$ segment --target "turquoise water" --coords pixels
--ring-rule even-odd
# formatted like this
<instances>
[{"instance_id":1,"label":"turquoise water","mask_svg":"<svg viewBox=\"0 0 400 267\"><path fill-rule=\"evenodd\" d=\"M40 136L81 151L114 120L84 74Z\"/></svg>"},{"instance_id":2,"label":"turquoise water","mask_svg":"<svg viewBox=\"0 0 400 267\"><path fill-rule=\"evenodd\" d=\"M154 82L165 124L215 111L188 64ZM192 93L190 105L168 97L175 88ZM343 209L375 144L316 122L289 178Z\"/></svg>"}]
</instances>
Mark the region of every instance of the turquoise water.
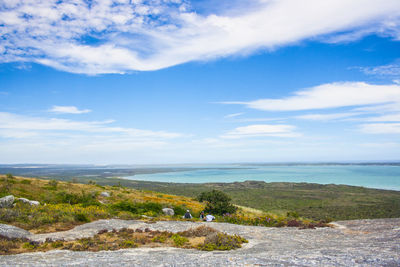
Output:
<instances>
[{"instance_id":1,"label":"turquoise water","mask_svg":"<svg viewBox=\"0 0 400 267\"><path fill-rule=\"evenodd\" d=\"M205 166L201 169L178 172L168 172L149 174L139 174L134 176L124 177L126 179L152 181L184 183L232 182L250 180L255 180L269 182L301 182L325 184L341 184L359 186L374 188L400 190L400 166L376 165L335 165L325 166L321 165L313 166L249 166L241 165L240 167L226 166ZM230 169L220 169L224 167Z\"/></svg>"}]
</instances>

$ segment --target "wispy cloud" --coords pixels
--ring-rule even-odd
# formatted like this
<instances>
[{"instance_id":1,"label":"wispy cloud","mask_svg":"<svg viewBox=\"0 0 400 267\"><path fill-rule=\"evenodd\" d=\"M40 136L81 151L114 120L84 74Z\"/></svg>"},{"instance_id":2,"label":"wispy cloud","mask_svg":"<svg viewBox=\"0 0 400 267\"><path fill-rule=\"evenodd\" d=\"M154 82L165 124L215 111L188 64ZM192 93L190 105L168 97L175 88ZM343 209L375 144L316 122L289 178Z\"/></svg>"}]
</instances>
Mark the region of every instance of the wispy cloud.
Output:
<instances>
[{"instance_id":1,"label":"wispy cloud","mask_svg":"<svg viewBox=\"0 0 400 267\"><path fill-rule=\"evenodd\" d=\"M361 132L369 134L400 134L400 123L375 123L371 124L364 124L360 126L360 128Z\"/></svg>"},{"instance_id":2,"label":"wispy cloud","mask_svg":"<svg viewBox=\"0 0 400 267\"><path fill-rule=\"evenodd\" d=\"M297 137L301 135L295 132L295 127L291 125L277 124L273 125L269 124L258 124L256 125L250 125L236 128L224 134L221 138L234 139L238 138L255 137L263 137L267 136L280 137Z\"/></svg>"},{"instance_id":3,"label":"wispy cloud","mask_svg":"<svg viewBox=\"0 0 400 267\"><path fill-rule=\"evenodd\" d=\"M226 118L232 118L240 116L244 114L245 113L232 113L234 114L229 114L223 117Z\"/></svg>"},{"instance_id":4,"label":"wispy cloud","mask_svg":"<svg viewBox=\"0 0 400 267\"><path fill-rule=\"evenodd\" d=\"M197 12L187 0L149 1L126 1L122 0L92 1L79 0L70 2L54 0L41 1L5 0L0 5L0 24L5 25L1 29L0 62L35 62L70 72L91 74L108 73L121 73L137 70L155 70L195 60L206 60L238 54L248 54L260 49L272 49L311 38L324 40L327 36L332 38L338 35L337 42L352 40L373 33L387 35L399 38L400 5L397 0L376 1L372 0L310 0L300 1L284 0L276 1L254 0L245 6L239 1L233 1L228 10L204 14ZM345 31L349 37L340 39Z\"/></svg>"},{"instance_id":5,"label":"wispy cloud","mask_svg":"<svg viewBox=\"0 0 400 267\"><path fill-rule=\"evenodd\" d=\"M54 106L48 111L55 113L75 114L79 114L88 113L92 111L89 109L83 109L81 110L74 106Z\"/></svg>"},{"instance_id":6,"label":"wispy cloud","mask_svg":"<svg viewBox=\"0 0 400 267\"><path fill-rule=\"evenodd\" d=\"M334 120L352 117L359 115L363 113L347 112L349 113L341 113L321 114L310 114L295 116L295 118L307 120L326 121Z\"/></svg>"},{"instance_id":7,"label":"wispy cloud","mask_svg":"<svg viewBox=\"0 0 400 267\"><path fill-rule=\"evenodd\" d=\"M247 102L221 102L224 104L238 104L247 106L249 108L268 111L295 111L306 110L323 109L343 107L362 106L374 104L393 103L400 103L400 85L395 84L383 85L375 85L362 82L339 82L335 83L325 84L310 88L297 92L292 96L279 99L263 99Z\"/></svg>"},{"instance_id":8,"label":"wispy cloud","mask_svg":"<svg viewBox=\"0 0 400 267\"><path fill-rule=\"evenodd\" d=\"M360 67L359 69L366 74L371 75L387 76L400 77L400 61L396 61L396 62L389 64L380 66L372 67Z\"/></svg>"},{"instance_id":9,"label":"wispy cloud","mask_svg":"<svg viewBox=\"0 0 400 267\"><path fill-rule=\"evenodd\" d=\"M400 122L400 113L396 114L390 114L379 116L371 117L366 119L367 121L384 122Z\"/></svg>"},{"instance_id":10,"label":"wispy cloud","mask_svg":"<svg viewBox=\"0 0 400 267\"><path fill-rule=\"evenodd\" d=\"M155 131L112 126L109 125L115 121L110 120L102 121L80 121L63 119L34 117L14 114L5 112L0 112L0 137L14 138L18 138L30 136L63 136L68 138L74 134L85 133L85 135L96 134L100 134L117 137L132 138L136 140L142 138L156 138L165 139L181 137L181 134L162 131Z\"/></svg>"}]
</instances>

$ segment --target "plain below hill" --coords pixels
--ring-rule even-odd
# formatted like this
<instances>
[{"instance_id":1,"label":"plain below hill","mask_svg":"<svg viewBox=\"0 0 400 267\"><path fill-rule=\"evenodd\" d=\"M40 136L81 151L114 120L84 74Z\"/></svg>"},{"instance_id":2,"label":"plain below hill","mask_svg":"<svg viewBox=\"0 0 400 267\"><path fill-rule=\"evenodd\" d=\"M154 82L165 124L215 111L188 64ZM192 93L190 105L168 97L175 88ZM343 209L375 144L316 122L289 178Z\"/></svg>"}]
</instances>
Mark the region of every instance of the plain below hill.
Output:
<instances>
[{"instance_id":1,"label":"plain below hill","mask_svg":"<svg viewBox=\"0 0 400 267\"><path fill-rule=\"evenodd\" d=\"M195 197L201 192L213 189L217 189L226 193L231 197L234 204L253 208L268 212L282 213L291 212L297 212L300 216L317 220L324 219L340 220L363 219L386 218L400 218L400 191L374 189L362 187L344 185L300 183L268 183L261 181L251 181L228 183L207 183L203 184L169 183L155 182L118 180L125 185L139 189L150 190L166 193L191 197Z\"/></svg>"}]
</instances>

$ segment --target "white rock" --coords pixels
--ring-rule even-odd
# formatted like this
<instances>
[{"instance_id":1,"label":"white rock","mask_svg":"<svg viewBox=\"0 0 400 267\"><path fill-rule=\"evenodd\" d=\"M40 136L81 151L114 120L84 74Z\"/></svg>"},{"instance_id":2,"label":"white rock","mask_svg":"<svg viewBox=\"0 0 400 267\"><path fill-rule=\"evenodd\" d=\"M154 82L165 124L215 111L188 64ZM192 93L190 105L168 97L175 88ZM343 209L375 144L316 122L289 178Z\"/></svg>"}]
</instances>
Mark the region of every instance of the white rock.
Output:
<instances>
[{"instance_id":1,"label":"white rock","mask_svg":"<svg viewBox=\"0 0 400 267\"><path fill-rule=\"evenodd\" d=\"M12 208L13 206L14 199L15 199L13 195L10 195L6 196L2 198L0 198L0 208Z\"/></svg>"},{"instance_id":2,"label":"white rock","mask_svg":"<svg viewBox=\"0 0 400 267\"><path fill-rule=\"evenodd\" d=\"M32 200L28 202L30 203L28 204L36 206L40 205L40 203L41 202Z\"/></svg>"},{"instance_id":3,"label":"white rock","mask_svg":"<svg viewBox=\"0 0 400 267\"><path fill-rule=\"evenodd\" d=\"M28 204L32 206L34 205L35 206L40 205L40 202L39 201L31 200L24 198L19 198L18 201L24 203L24 204Z\"/></svg>"},{"instance_id":4,"label":"white rock","mask_svg":"<svg viewBox=\"0 0 400 267\"><path fill-rule=\"evenodd\" d=\"M168 215L173 216L174 214L174 210L170 208L163 208L162 210L165 215Z\"/></svg>"},{"instance_id":5,"label":"white rock","mask_svg":"<svg viewBox=\"0 0 400 267\"><path fill-rule=\"evenodd\" d=\"M30 200L29 200L25 198L20 198L16 200L25 204L29 204Z\"/></svg>"},{"instance_id":6,"label":"white rock","mask_svg":"<svg viewBox=\"0 0 400 267\"><path fill-rule=\"evenodd\" d=\"M110 197L110 193L108 192L102 192L100 195L104 197Z\"/></svg>"}]
</instances>

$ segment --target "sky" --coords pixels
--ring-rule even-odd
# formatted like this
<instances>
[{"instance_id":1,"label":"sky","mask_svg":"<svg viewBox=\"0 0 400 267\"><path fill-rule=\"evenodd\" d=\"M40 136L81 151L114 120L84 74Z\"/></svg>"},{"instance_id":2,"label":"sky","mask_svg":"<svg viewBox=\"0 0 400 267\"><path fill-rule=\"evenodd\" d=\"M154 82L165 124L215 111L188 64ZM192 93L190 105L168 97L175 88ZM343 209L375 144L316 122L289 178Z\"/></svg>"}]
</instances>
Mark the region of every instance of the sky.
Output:
<instances>
[{"instance_id":1,"label":"sky","mask_svg":"<svg viewBox=\"0 0 400 267\"><path fill-rule=\"evenodd\" d=\"M135 164L270 162L317 162L400 161L400 2L396 0L246 0L194 0L77 0L73 1L51 0L0 0L0 163Z\"/></svg>"}]
</instances>

